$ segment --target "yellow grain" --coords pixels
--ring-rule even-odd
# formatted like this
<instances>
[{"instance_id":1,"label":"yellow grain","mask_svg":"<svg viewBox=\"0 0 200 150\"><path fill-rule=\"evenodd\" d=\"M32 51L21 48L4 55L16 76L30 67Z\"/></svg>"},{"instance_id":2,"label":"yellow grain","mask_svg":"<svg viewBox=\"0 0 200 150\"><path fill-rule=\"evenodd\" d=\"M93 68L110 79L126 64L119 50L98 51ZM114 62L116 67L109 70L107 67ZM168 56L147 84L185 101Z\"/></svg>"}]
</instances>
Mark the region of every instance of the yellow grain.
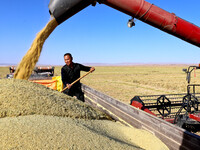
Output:
<instances>
[{"instance_id":1,"label":"yellow grain","mask_svg":"<svg viewBox=\"0 0 200 150\"><path fill-rule=\"evenodd\" d=\"M31 46L31 47L21 61L16 70L14 76L14 78L19 79L23 79L28 80L40 56L42 49L43 45L45 41L53 31L56 27L58 25L55 19L53 19L49 21L49 22L37 35Z\"/></svg>"}]
</instances>

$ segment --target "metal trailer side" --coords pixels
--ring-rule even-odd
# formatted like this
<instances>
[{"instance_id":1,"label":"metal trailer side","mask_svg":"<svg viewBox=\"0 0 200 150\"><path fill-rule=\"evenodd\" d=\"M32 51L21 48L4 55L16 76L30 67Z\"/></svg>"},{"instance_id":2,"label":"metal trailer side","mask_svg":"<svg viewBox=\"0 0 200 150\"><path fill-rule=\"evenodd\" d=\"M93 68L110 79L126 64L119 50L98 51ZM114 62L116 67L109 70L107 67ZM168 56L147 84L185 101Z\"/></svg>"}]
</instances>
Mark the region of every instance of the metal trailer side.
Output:
<instances>
[{"instance_id":1,"label":"metal trailer side","mask_svg":"<svg viewBox=\"0 0 200 150\"><path fill-rule=\"evenodd\" d=\"M181 150L189 150L200 149L200 136L197 135L187 131L186 130L174 125L154 116L147 113L130 105L124 103L120 101L106 95L98 91L83 84L82 83L82 88L85 94L85 102L92 106L99 109L104 112L107 113L116 120L121 122L131 127L139 128L140 129L144 129L150 132L160 139L161 141L167 145L169 149L174 150L180 149Z\"/></svg>"}]
</instances>

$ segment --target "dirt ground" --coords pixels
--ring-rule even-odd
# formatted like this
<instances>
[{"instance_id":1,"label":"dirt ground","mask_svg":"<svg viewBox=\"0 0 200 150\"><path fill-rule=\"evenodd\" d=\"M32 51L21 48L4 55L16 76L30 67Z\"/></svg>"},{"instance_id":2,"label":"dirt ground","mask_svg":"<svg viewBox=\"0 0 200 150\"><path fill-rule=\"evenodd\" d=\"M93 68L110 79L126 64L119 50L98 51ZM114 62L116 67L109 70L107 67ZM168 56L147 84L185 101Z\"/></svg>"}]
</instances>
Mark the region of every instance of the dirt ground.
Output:
<instances>
[{"instance_id":1,"label":"dirt ground","mask_svg":"<svg viewBox=\"0 0 200 150\"><path fill-rule=\"evenodd\" d=\"M121 124L110 119L110 117L103 113L77 100L59 92L50 89L44 86L24 80L16 79L1 79L0 82L0 137L0 149L66 149L77 149L75 150L90 149L114 149L118 150L123 149L136 149L161 150L168 149L166 145L161 142L160 140L150 133L146 131L128 127Z\"/></svg>"}]
</instances>

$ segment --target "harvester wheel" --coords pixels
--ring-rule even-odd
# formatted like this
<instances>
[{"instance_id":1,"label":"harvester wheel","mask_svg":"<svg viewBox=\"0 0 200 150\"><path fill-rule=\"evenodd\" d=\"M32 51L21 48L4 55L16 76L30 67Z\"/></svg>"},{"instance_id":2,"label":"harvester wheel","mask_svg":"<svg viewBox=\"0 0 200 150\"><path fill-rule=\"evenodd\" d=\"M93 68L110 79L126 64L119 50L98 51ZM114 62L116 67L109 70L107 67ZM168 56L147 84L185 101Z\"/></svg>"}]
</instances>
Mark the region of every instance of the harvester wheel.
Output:
<instances>
[{"instance_id":1,"label":"harvester wheel","mask_svg":"<svg viewBox=\"0 0 200 150\"><path fill-rule=\"evenodd\" d=\"M194 111L198 111L198 100L195 96L191 94L187 94L187 95L183 97L183 101L184 107L183 107L187 112L191 112L193 107Z\"/></svg>"},{"instance_id":2,"label":"harvester wheel","mask_svg":"<svg viewBox=\"0 0 200 150\"><path fill-rule=\"evenodd\" d=\"M160 114L161 115L164 117L168 116L171 112L171 102L165 95L161 95L158 99L157 97L157 110Z\"/></svg>"}]
</instances>

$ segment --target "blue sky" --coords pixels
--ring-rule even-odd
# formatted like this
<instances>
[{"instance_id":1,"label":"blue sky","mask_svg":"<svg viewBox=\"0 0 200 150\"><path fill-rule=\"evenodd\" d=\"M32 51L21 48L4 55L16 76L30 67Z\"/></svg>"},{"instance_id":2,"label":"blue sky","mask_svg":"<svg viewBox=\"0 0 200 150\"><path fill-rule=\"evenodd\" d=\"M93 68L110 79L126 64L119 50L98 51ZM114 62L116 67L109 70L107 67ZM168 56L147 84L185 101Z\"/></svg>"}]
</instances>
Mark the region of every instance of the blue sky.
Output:
<instances>
[{"instance_id":1,"label":"blue sky","mask_svg":"<svg viewBox=\"0 0 200 150\"><path fill-rule=\"evenodd\" d=\"M49 37L44 44L41 55L37 64L48 65L64 65L63 54L67 52L73 53L74 62L85 63L143 63L148 64L153 63L176 64L185 63L198 64L200 61L200 49L197 47L179 39L162 31L140 21L141 20L136 20L136 26L132 28L127 28L127 22L131 17L105 5L101 4L97 4L95 7L90 6L78 13L58 26ZM1 53L0 58L0 64L18 64L29 49L37 33L46 25L50 18L48 6L50 0L1 0L1 7L0 12L1 16L0 27L0 49ZM186 20L200 27L200 10L199 12L200 0L146 0L146 1L155 5Z\"/></svg>"}]
</instances>

